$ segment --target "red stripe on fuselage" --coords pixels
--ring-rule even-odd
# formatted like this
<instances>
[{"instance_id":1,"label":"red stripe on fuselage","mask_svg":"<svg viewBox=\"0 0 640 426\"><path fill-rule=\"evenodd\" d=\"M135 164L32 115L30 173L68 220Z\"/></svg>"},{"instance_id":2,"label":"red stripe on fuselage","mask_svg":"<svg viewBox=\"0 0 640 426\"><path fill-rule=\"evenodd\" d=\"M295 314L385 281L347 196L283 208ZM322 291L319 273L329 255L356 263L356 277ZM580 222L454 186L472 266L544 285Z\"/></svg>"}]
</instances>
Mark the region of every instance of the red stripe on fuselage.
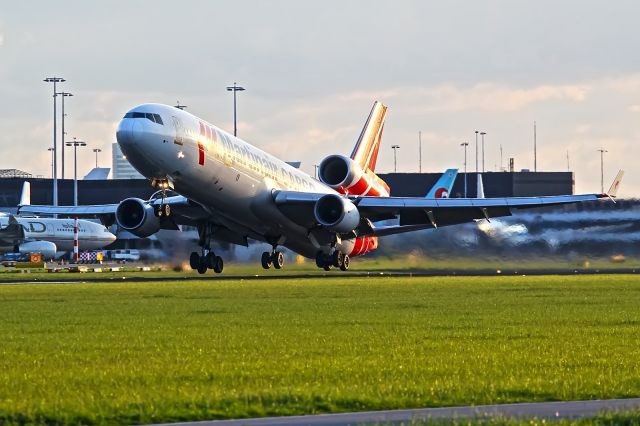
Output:
<instances>
[{"instance_id":1,"label":"red stripe on fuselage","mask_svg":"<svg viewBox=\"0 0 640 426\"><path fill-rule=\"evenodd\" d=\"M199 165L204 165L205 158L204 151L204 147L202 143L198 142L198 151L199 155L198 160Z\"/></svg>"}]
</instances>

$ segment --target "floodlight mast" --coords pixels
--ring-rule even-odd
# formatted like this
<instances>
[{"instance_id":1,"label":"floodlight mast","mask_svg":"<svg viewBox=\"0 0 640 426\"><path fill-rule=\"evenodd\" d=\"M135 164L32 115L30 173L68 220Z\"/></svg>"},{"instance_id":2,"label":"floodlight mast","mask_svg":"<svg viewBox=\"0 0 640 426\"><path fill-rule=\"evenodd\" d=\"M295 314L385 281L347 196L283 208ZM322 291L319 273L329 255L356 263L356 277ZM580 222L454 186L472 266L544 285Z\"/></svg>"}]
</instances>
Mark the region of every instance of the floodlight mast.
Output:
<instances>
[{"instance_id":1,"label":"floodlight mast","mask_svg":"<svg viewBox=\"0 0 640 426\"><path fill-rule=\"evenodd\" d=\"M57 170L57 98L57 83L65 82L66 80L64 78L56 77L48 77L43 80L44 82L53 83L53 158L53 205L58 207L58 193Z\"/></svg>"},{"instance_id":2,"label":"floodlight mast","mask_svg":"<svg viewBox=\"0 0 640 426\"><path fill-rule=\"evenodd\" d=\"M232 86L225 87L227 91L232 91L233 93L233 106L234 128L234 136L238 137L237 136L237 119L236 96L236 92L240 91L244 91L246 90L243 86L238 86L236 82L234 82Z\"/></svg>"},{"instance_id":3,"label":"floodlight mast","mask_svg":"<svg viewBox=\"0 0 640 426\"><path fill-rule=\"evenodd\" d=\"M73 142L66 142L66 146L74 146L74 206L78 206L78 196L77 175L77 147L83 147L87 145L85 141L77 141L74 136Z\"/></svg>"}]
</instances>

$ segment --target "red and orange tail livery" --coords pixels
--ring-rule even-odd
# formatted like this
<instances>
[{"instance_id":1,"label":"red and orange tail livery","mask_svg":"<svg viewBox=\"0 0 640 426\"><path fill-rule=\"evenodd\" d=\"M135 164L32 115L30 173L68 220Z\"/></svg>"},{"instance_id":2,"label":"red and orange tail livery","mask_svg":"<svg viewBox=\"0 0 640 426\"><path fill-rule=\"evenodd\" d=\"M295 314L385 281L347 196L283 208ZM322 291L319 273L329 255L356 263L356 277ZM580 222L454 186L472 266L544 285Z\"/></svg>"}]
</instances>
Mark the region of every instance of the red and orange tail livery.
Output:
<instances>
[{"instance_id":1,"label":"red and orange tail livery","mask_svg":"<svg viewBox=\"0 0 640 426\"><path fill-rule=\"evenodd\" d=\"M381 141L387 107L376 100L350 157L339 155L333 155L326 158L321 162L319 170L319 177L321 181L339 192L345 194L389 197L390 193L389 186L374 173Z\"/></svg>"}]
</instances>

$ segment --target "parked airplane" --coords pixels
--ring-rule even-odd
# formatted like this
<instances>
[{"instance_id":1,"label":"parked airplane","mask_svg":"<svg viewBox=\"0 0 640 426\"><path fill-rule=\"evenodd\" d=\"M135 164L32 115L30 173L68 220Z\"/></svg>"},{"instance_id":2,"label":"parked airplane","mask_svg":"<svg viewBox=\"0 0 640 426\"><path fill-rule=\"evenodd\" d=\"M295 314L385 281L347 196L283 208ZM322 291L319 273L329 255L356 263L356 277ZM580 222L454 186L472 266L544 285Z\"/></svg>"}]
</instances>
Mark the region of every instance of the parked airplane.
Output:
<instances>
[{"instance_id":1,"label":"parked airplane","mask_svg":"<svg viewBox=\"0 0 640 426\"><path fill-rule=\"evenodd\" d=\"M449 198L449 194L450 194L455 181L455 179L458 173L458 169L447 169L441 176L429 192L427 193L426 198Z\"/></svg>"},{"instance_id":2,"label":"parked airplane","mask_svg":"<svg viewBox=\"0 0 640 426\"><path fill-rule=\"evenodd\" d=\"M126 113L118 126L116 136L122 151L133 166L159 190L149 201L130 197L117 204L70 207L37 206L25 205L20 208L22 212L100 217L104 223L116 222L124 229L140 237L152 235L160 229L177 229L180 224L197 226L199 232L201 251L190 254L190 265L202 274L212 268L217 274L223 271L223 260L211 250L212 238L246 246L249 239L267 242L274 248L262 254L261 263L264 268L283 268L284 258L278 246L284 246L304 256L315 259L317 266L326 270L336 267L348 269L351 257L362 255L378 248L378 238L382 236L512 214L510 210L597 200L614 195L619 179L615 180L611 194L594 194L539 197L489 198L482 199L390 197L388 185L375 172L387 107L375 102L351 155L330 155L319 164L319 181L275 157L183 110L160 104L142 104ZM399 218L399 225L375 226L374 222ZM170 189L180 195L170 195Z\"/></svg>"},{"instance_id":3,"label":"parked airplane","mask_svg":"<svg viewBox=\"0 0 640 426\"><path fill-rule=\"evenodd\" d=\"M44 259L54 259L59 252L69 252L73 250L74 242L74 219L60 219L33 217L17 217L12 215L0 216L0 253L9 253L18 252L24 254L41 253ZM85 220L78 220L78 234L79 248L83 250L95 250L100 249L112 243L117 238L101 224Z\"/></svg>"}]
</instances>

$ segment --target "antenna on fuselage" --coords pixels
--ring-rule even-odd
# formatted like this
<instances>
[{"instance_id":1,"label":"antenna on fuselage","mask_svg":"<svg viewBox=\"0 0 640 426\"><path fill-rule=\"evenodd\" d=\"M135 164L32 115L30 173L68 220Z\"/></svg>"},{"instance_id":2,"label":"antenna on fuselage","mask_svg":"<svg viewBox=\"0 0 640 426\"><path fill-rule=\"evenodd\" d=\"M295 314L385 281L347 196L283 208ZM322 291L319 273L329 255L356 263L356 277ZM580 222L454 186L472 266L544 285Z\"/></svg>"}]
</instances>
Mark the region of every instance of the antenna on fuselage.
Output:
<instances>
[{"instance_id":1,"label":"antenna on fuselage","mask_svg":"<svg viewBox=\"0 0 640 426\"><path fill-rule=\"evenodd\" d=\"M178 109L183 110L187 108L187 106L185 105L181 105L179 101L180 100L178 100L176 105L174 107Z\"/></svg>"}]
</instances>

